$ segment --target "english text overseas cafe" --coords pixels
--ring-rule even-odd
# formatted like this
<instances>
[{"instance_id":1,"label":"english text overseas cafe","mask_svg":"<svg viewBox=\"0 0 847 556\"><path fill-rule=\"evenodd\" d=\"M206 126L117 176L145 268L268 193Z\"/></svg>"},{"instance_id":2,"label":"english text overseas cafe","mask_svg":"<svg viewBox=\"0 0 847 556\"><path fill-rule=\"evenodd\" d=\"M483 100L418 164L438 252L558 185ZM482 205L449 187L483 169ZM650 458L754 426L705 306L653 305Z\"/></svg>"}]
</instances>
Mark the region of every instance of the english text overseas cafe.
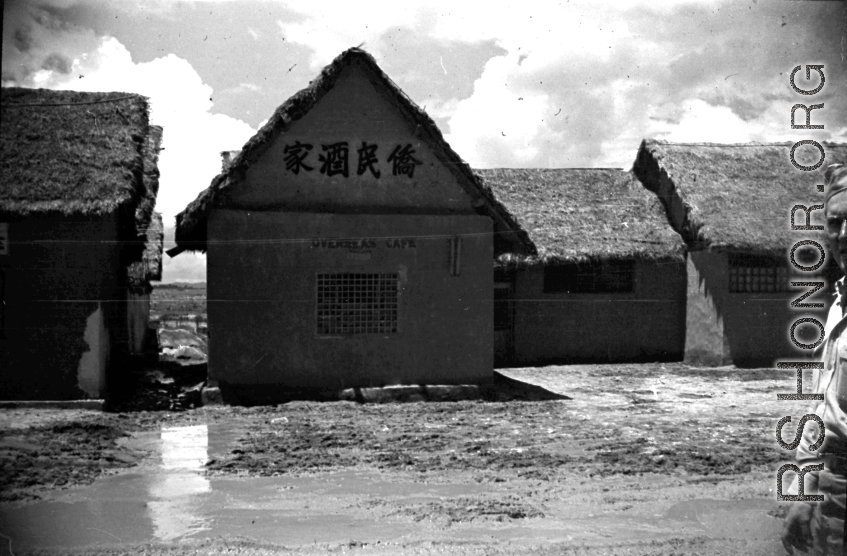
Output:
<instances>
[{"instance_id":1,"label":"english text overseas cafe","mask_svg":"<svg viewBox=\"0 0 847 556\"><path fill-rule=\"evenodd\" d=\"M503 252L532 254L534 247L503 206L498 203L461 158L445 143L434 122L382 72L368 53L355 48L343 52L311 84L284 103L240 152L224 163L223 172L177 217L176 252L191 250L207 252L210 383L266 396L278 388L328 390L398 384L452 384L489 382L493 376L493 257Z\"/></svg>"}]
</instances>

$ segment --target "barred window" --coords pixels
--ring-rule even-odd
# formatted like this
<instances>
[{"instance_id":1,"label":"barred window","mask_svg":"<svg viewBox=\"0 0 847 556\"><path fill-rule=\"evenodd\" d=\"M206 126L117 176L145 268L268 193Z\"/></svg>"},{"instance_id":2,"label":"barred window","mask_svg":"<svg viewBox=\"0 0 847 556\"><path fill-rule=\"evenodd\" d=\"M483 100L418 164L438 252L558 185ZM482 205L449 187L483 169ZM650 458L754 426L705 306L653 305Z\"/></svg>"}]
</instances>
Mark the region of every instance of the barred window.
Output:
<instances>
[{"instance_id":1,"label":"barred window","mask_svg":"<svg viewBox=\"0 0 847 556\"><path fill-rule=\"evenodd\" d=\"M729 292L736 293L790 292L789 283L788 268L786 262L774 257L740 254L731 254L729 258Z\"/></svg>"},{"instance_id":2,"label":"barred window","mask_svg":"<svg viewBox=\"0 0 847 556\"><path fill-rule=\"evenodd\" d=\"M544 293L624 293L634 291L634 261L607 261L578 264L554 265L546 266L544 270Z\"/></svg>"},{"instance_id":3,"label":"barred window","mask_svg":"<svg viewBox=\"0 0 847 556\"><path fill-rule=\"evenodd\" d=\"M333 274L317 274L316 288L317 306L317 335L385 334L398 332L398 302L399 282L398 273L335 273Z\"/></svg>"}]
</instances>

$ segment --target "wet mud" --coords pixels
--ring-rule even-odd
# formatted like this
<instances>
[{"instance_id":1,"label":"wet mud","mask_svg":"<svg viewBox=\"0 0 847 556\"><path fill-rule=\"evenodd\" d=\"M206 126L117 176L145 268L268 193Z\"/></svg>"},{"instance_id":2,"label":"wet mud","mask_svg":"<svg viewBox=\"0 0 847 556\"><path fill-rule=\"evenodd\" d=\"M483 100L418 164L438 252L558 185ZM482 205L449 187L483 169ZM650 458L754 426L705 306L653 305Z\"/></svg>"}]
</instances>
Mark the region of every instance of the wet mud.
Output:
<instances>
[{"instance_id":1,"label":"wet mud","mask_svg":"<svg viewBox=\"0 0 847 556\"><path fill-rule=\"evenodd\" d=\"M68 486L90 484L99 476L136 465L146 454L124 449L117 445L118 438L130 436L125 427L109 423L107 419L83 419L32 427L15 431L5 430L0 438L0 502L38 498L45 491Z\"/></svg>"},{"instance_id":2,"label":"wet mud","mask_svg":"<svg viewBox=\"0 0 847 556\"><path fill-rule=\"evenodd\" d=\"M688 368L681 365L576 366L509 370L507 375L571 399L387 404L295 402L265 407L210 407L181 412L133 412L118 414L17 410L0 413L0 463L14 478L4 483L0 516L10 524L0 531L18 542L16 553L66 553L115 554L143 547L147 554L237 553L488 554L784 554L778 539L785 507L774 500L775 469L793 455L778 448L772 435L776 423L789 409L775 397L795 385L793 371ZM48 454L62 463L34 468L33 462ZM45 541L42 525L60 524Z\"/></svg>"}]
</instances>

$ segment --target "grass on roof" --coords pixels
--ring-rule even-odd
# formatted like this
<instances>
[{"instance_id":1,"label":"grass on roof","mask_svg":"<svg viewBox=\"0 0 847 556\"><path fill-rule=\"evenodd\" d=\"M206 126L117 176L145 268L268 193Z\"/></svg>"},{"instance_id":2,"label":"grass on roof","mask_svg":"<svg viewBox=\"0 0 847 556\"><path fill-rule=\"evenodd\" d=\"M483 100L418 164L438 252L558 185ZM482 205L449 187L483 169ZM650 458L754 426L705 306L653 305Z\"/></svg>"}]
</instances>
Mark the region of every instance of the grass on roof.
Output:
<instances>
[{"instance_id":1,"label":"grass on roof","mask_svg":"<svg viewBox=\"0 0 847 556\"><path fill-rule=\"evenodd\" d=\"M818 171L807 172L796 169L789 160L790 143L752 143L732 145L701 143L679 144L650 140L643 142L633 169L647 187L664 195L669 184L687 214L687 221L677 227L691 248L749 252L781 256L798 240L809 236L809 232L799 233L791 229L790 210L796 204L811 205L823 203L823 194L817 191L816 185L823 183L822 170L831 162L847 162L847 144L824 143L826 162ZM796 158L799 163L811 165L818 159L816 148L796 151ZM663 185L663 175L670 180Z\"/></svg>"},{"instance_id":2,"label":"grass on roof","mask_svg":"<svg viewBox=\"0 0 847 556\"><path fill-rule=\"evenodd\" d=\"M148 121L148 105L144 97L122 93L85 93L12 88L4 88L0 94L0 156L3 162L0 168L0 210L11 213L50 212L85 214L102 214L134 199L139 195L144 170L141 152L147 139Z\"/></svg>"},{"instance_id":3,"label":"grass on roof","mask_svg":"<svg viewBox=\"0 0 847 556\"><path fill-rule=\"evenodd\" d=\"M616 169L488 169L475 171L493 191L497 199L504 204L534 243L538 251L538 257L514 257L510 258L529 264L628 258L651 259L681 259L685 247L678 234L669 226L662 206L656 196L642 187L631 173ZM500 257L504 261L510 257Z\"/></svg>"}]
</instances>

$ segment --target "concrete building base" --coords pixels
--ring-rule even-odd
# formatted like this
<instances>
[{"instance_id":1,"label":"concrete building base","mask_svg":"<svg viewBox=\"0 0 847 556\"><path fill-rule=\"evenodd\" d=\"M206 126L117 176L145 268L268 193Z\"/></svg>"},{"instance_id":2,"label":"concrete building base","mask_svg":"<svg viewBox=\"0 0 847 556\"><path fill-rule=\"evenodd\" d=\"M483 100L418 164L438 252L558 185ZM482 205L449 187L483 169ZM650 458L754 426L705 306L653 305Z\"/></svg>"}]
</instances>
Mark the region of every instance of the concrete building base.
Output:
<instances>
[{"instance_id":1,"label":"concrete building base","mask_svg":"<svg viewBox=\"0 0 847 556\"><path fill-rule=\"evenodd\" d=\"M481 395L480 388L476 385L417 385L407 386L391 386L375 388L351 388L343 390L338 394L338 400L353 401L368 403L420 402L427 401L455 401L480 399Z\"/></svg>"}]
</instances>

